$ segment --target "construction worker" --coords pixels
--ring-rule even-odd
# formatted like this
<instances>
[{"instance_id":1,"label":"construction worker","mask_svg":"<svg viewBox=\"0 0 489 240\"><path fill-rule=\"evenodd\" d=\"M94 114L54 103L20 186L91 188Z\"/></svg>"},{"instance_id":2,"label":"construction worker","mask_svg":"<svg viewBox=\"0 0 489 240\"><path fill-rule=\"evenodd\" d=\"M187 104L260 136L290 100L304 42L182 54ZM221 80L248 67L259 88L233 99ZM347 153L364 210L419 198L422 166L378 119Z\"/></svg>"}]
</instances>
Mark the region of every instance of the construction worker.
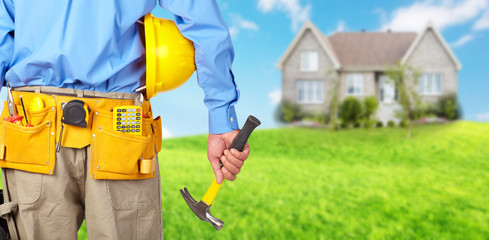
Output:
<instances>
[{"instance_id":1,"label":"construction worker","mask_svg":"<svg viewBox=\"0 0 489 240\"><path fill-rule=\"evenodd\" d=\"M161 119L153 117L150 104L145 100L139 103L143 114L142 135L120 133L112 129L114 108L136 105L137 89L145 77L145 46L137 22L157 5L155 0L136 1L132 0L102 1L98 0L36 1L2 0L0 7L0 82L4 87L8 82L12 88L12 101L18 115L25 115L20 124L3 120L1 125L0 164L4 173L4 188L8 182L8 192L4 193L7 205L0 212L8 220L12 239L76 239L78 230L85 219L89 239L163 239L162 209L157 154L161 145ZM175 21L182 35L193 42L198 81L205 94L204 102L209 111L208 158L218 182L235 179L249 153L248 144L242 152L226 150L239 131L235 108L239 94L231 69L234 54L228 30L222 18L215 0L160 0L159 5L175 14ZM154 160L156 167L148 173L139 172L139 161ZM81 109L81 115L70 115L68 108ZM66 119L80 116L80 125L71 123ZM5 105L2 115L2 120L12 114ZM28 128L26 120L33 126Z\"/></svg>"}]
</instances>

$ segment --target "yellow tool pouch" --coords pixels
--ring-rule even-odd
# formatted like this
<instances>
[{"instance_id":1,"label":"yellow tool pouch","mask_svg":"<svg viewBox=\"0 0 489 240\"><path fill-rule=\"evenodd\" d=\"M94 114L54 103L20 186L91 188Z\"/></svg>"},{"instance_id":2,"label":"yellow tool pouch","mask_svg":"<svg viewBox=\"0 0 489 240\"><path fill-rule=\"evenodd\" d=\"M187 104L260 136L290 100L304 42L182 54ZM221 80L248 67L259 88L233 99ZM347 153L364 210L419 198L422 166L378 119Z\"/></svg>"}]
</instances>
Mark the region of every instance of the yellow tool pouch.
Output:
<instances>
[{"instance_id":1,"label":"yellow tool pouch","mask_svg":"<svg viewBox=\"0 0 489 240\"><path fill-rule=\"evenodd\" d=\"M0 167L5 168L12 168L26 171L49 174L53 174L55 159L55 120L56 112L54 99L49 97L44 99L45 107L37 111L28 113L29 121L35 127L25 127L25 117L22 121L23 125L19 125L12 123L3 120L9 116L7 101L5 101L0 123L1 127L0 152ZM23 110L20 102L19 95L14 94L14 101L16 104L18 114L24 116ZM30 97L24 96L24 101L29 101Z\"/></svg>"},{"instance_id":2,"label":"yellow tool pouch","mask_svg":"<svg viewBox=\"0 0 489 240\"><path fill-rule=\"evenodd\" d=\"M0 120L1 129L0 150L0 167L17 169L32 172L50 174L54 174L55 154L55 146L60 134L62 113L61 104L76 99L83 100L92 110L87 123L87 128L78 127L65 124L62 138L61 147L82 148L90 145L90 176L94 179L144 179L154 177L156 168L156 155L161 149L161 121L159 117L153 120L150 103L146 101L142 103L143 112L147 117L143 119L142 136L118 132L113 130L113 114L111 110L116 106L134 105L134 100L111 99L105 98L82 98L63 96L56 96L36 93L12 91L14 102L20 104L19 96L21 93L25 104L35 97L41 97L46 105L41 111L31 112L26 108L29 122L35 127L27 127ZM2 114L2 120L9 116L8 108L4 107ZM19 115L24 115L21 105L17 106ZM25 117L22 124L25 125Z\"/></svg>"}]
</instances>

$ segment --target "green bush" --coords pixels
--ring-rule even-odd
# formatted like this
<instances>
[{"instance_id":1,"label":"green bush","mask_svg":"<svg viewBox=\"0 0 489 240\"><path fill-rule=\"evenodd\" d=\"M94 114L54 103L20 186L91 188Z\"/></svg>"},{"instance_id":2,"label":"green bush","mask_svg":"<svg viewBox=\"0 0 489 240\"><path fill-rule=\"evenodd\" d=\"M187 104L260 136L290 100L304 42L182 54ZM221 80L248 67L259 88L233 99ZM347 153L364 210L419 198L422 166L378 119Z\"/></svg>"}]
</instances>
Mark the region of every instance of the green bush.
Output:
<instances>
[{"instance_id":1,"label":"green bush","mask_svg":"<svg viewBox=\"0 0 489 240\"><path fill-rule=\"evenodd\" d=\"M353 125L354 128L360 128L361 127L361 123L359 122L355 122Z\"/></svg>"},{"instance_id":2,"label":"green bush","mask_svg":"<svg viewBox=\"0 0 489 240\"><path fill-rule=\"evenodd\" d=\"M378 128L382 128L384 124L383 123L382 121L377 121L376 126Z\"/></svg>"},{"instance_id":3,"label":"green bush","mask_svg":"<svg viewBox=\"0 0 489 240\"><path fill-rule=\"evenodd\" d=\"M462 116L462 111L456 94L455 93L452 93L441 96L438 101L438 112L437 116L441 117L445 117L446 119L453 120L460 119Z\"/></svg>"},{"instance_id":4,"label":"green bush","mask_svg":"<svg viewBox=\"0 0 489 240\"><path fill-rule=\"evenodd\" d=\"M387 124L388 127L395 127L395 122L393 120L389 120Z\"/></svg>"},{"instance_id":5,"label":"green bush","mask_svg":"<svg viewBox=\"0 0 489 240\"><path fill-rule=\"evenodd\" d=\"M368 96L370 97L366 97L363 102L364 108L364 115L366 119L370 119L371 116L375 115L376 112L378 108L379 103L378 102L377 97L373 96Z\"/></svg>"},{"instance_id":6,"label":"green bush","mask_svg":"<svg viewBox=\"0 0 489 240\"><path fill-rule=\"evenodd\" d=\"M279 122L290 123L294 121L302 119L302 115L300 109L300 107L296 104L286 101L282 101L279 105L276 111L276 115L275 117Z\"/></svg>"},{"instance_id":7,"label":"green bush","mask_svg":"<svg viewBox=\"0 0 489 240\"><path fill-rule=\"evenodd\" d=\"M347 124L348 125L354 124L358 122L359 122L360 119L362 115L362 105L360 101L356 98L351 96L345 99L341 104L339 110L339 115L342 122Z\"/></svg>"},{"instance_id":8,"label":"green bush","mask_svg":"<svg viewBox=\"0 0 489 240\"><path fill-rule=\"evenodd\" d=\"M406 127L406 122L404 121L400 121L399 123L399 127L403 128Z\"/></svg>"}]
</instances>

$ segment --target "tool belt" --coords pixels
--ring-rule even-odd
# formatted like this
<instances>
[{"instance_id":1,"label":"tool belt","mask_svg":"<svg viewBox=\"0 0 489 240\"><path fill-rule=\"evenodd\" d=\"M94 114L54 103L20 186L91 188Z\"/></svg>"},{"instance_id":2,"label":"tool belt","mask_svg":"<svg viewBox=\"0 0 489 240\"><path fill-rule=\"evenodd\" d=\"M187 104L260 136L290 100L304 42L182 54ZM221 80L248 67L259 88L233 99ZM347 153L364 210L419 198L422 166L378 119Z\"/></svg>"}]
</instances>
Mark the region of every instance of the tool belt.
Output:
<instances>
[{"instance_id":1,"label":"tool belt","mask_svg":"<svg viewBox=\"0 0 489 240\"><path fill-rule=\"evenodd\" d=\"M141 136L119 132L113 129L113 108L120 106L135 105L136 94L124 93L107 93L50 87L30 87L14 88L12 92L13 98L19 115L23 116L24 112L20 100L21 94L24 102L28 103L35 97L40 97L44 103L44 108L33 112L26 106L26 112L29 122L34 127L26 127L25 116L22 120L22 124L16 124L2 120L9 116L6 101L2 110L0 124L1 128L0 143L0 167L9 168L44 174L54 174L56 143L60 140L61 120L63 112L61 105L76 99L85 102L91 110L88 116L86 128L64 124L60 146L74 148L82 148L90 145L90 175L92 179L143 179L155 177L156 161L157 154L161 149L162 134L160 117L153 118L151 106L149 101L140 102L142 109L142 117Z\"/></svg>"}]
</instances>

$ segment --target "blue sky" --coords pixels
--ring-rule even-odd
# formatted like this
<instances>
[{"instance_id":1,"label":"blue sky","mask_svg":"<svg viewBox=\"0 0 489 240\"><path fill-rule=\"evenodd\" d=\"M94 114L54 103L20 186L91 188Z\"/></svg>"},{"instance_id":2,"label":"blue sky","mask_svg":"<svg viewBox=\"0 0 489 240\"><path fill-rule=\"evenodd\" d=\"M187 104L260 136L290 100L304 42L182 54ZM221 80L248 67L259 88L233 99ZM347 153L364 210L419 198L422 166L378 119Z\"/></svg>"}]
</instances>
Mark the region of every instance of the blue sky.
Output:
<instances>
[{"instance_id":1,"label":"blue sky","mask_svg":"<svg viewBox=\"0 0 489 240\"><path fill-rule=\"evenodd\" d=\"M373 1L347 0L343 1L267 0L218 0L222 14L231 32L236 53L233 70L242 97L237 105L238 117L242 124L247 115L252 114L261 119L263 124L262 128L272 128L277 126L273 119L273 112L280 97L281 73L276 67L277 62L287 48L306 19L310 19L324 34L329 35L337 31L381 31L389 28L395 31L421 31L429 18L433 21L462 64L462 69L459 73L459 95L465 119L473 121L489 121L489 0L445 1L428 0L424 1L393 1L381 0ZM162 117L168 136L177 136L207 133L207 110L202 102L203 96L202 90L197 85L195 75L182 87L172 92L160 94L152 100L155 109ZM155 16L172 18L171 14L162 9L154 9Z\"/></svg>"}]
</instances>

